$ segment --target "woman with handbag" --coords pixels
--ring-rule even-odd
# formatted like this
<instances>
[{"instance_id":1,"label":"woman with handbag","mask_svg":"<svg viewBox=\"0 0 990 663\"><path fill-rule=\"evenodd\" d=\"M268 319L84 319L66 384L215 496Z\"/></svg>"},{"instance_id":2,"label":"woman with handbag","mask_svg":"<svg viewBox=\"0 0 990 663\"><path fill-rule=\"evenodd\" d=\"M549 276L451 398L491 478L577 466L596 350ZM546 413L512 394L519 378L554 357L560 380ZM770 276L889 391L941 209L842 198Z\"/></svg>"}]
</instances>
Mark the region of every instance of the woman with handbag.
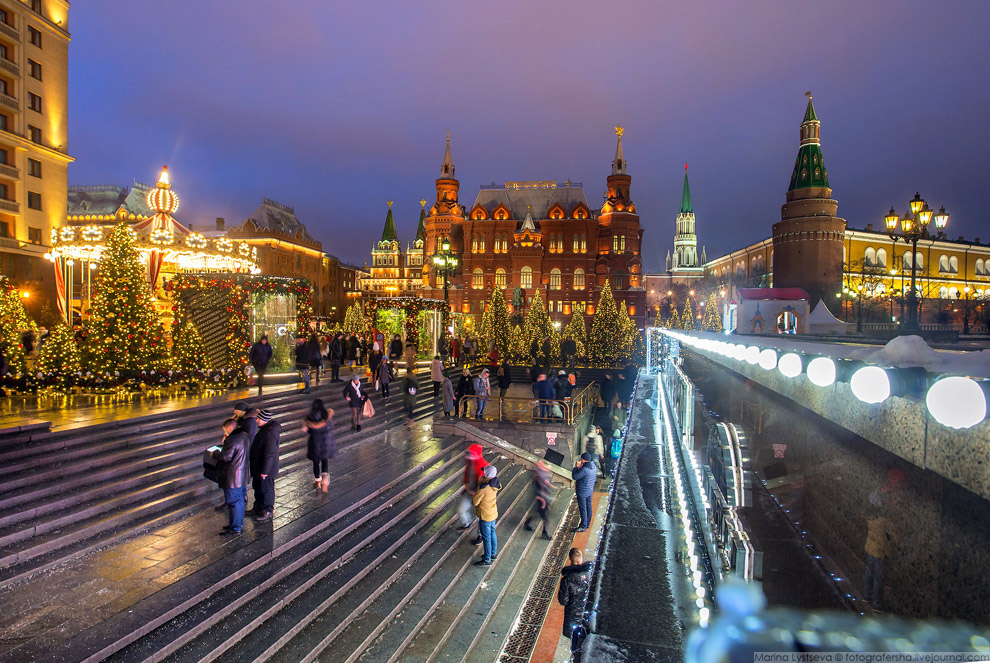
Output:
<instances>
[{"instance_id":1,"label":"woman with handbag","mask_svg":"<svg viewBox=\"0 0 990 663\"><path fill-rule=\"evenodd\" d=\"M354 374L344 389L344 396L351 410L351 417L352 423L351 430L361 431L361 421L364 404L368 399L368 396L364 393L359 374Z\"/></svg>"},{"instance_id":2,"label":"woman with handbag","mask_svg":"<svg viewBox=\"0 0 990 663\"><path fill-rule=\"evenodd\" d=\"M328 492L329 480L329 459L337 456L337 449L332 424L333 410L328 410L321 399L315 399L310 410L303 423L303 431L308 433L307 452L307 458L313 462L314 488L319 489L324 493Z\"/></svg>"},{"instance_id":3,"label":"woman with handbag","mask_svg":"<svg viewBox=\"0 0 990 663\"><path fill-rule=\"evenodd\" d=\"M391 360L386 357L382 357L375 376L376 385L379 389L384 402L389 401L390 391L390 384L394 377L391 364Z\"/></svg>"}]
</instances>

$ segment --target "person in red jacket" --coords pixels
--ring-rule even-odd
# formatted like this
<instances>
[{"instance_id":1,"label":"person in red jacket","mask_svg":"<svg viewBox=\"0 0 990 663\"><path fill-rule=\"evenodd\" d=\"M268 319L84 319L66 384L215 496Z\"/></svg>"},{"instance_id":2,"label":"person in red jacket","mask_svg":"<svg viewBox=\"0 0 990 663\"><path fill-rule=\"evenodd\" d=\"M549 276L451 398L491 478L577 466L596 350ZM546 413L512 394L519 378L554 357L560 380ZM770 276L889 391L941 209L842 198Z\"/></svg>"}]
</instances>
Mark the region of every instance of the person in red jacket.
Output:
<instances>
[{"instance_id":1,"label":"person in red jacket","mask_svg":"<svg viewBox=\"0 0 990 663\"><path fill-rule=\"evenodd\" d=\"M472 499L481 484L484 477L484 468L490 464L483 458L483 447L476 443L469 446L465 455L465 469L463 478L464 490L458 508L458 513L461 523L457 530L461 532L469 528L474 520L474 510ZM480 534L473 543L480 544L481 540Z\"/></svg>"}]
</instances>

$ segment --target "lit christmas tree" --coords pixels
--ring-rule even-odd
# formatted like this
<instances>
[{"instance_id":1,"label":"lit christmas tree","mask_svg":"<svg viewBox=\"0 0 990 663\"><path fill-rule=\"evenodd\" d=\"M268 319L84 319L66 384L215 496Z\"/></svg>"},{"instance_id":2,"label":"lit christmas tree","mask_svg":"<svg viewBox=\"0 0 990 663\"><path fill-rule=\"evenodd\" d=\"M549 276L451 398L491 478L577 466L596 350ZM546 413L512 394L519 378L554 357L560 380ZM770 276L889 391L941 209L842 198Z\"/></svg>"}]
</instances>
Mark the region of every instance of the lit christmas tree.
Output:
<instances>
[{"instance_id":1,"label":"lit christmas tree","mask_svg":"<svg viewBox=\"0 0 990 663\"><path fill-rule=\"evenodd\" d=\"M494 343L500 355L504 357L510 354L510 332L508 306L502 288L494 288L488 309L490 332L490 341Z\"/></svg>"},{"instance_id":2,"label":"lit christmas tree","mask_svg":"<svg viewBox=\"0 0 990 663\"><path fill-rule=\"evenodd\" d=\"M611 365L621 352L619 333L620 331L618 314L609 282L607 279L603 288L592 320L591 331L589 337L589 357L591 361L600 365Z\"/></svg>"},{"instance_id":3,"label":"lit christmas tree","mask_svg":"<svg viewBox=\"0 0 990 663\"><path fill-rule=\"evenodd\" d=\"M711 292L708 299L705 307L705 311L702 323L702 331L722 331L722 322L720 313L718 300L714 292Z\"/></svg>"},{"instance_id":4,"label":"lit christmas tree","mask_svg":"<svg viewBox=\"0 0 990 663\"><path fill-rule=\"evenodd\" d=\"M510 355L513 361L521 363L527 363L531 361L529 354L529 343L527 342L525 333L521 325L517 325L512 328L510 335Z\"/></svg>"},{"instance_id":5,"label":"lit christmas tree","mask_svg":"<svg viewBox=\"0 0 990 663\"><path fill-rule=\"evenodd\" d=\"M579 357L587 356L587 333L584 320L584 315L578 311L574 311L570 320L563 332L563 338L571 337L575 342L576 346L576 355Z\"/></svg>"},{"instance_id":6,"label":"lit christmas tree","mask_svg":"<svg viewBox=\"0 0 990 663\"><path fill-rule=\"evenodd\" d=\"M165 346L156 314L151 302L151 293L144 264L134 246L133 232L125 221L113 228L101 258L96 280L84 358L87 367L95 373L105 374L114 382L136 377L142 371L161 370Z\"/></svg>"},{"instance_id":7,"label":"lit christmas tree","mask_svg":"<svg viewBox=\"0 0 990 663\"><path fill-rule=\"evenodd\" d=\"M12 377L24 372L24 348L21 341L23 333L34 328L34 324L29 320L21 300L19 291L4 277L0 277L0 348L8 363L8 371Z\"/></svg>"},{"instance_id":8,"label":"lit christmas tree","mask_svg":"<svg viewBox=\"0 0 990 663\"><path fill-rule=\"evenodd\" d=\"M343 325L343 330L345 333L358 334L367 334L369 325L367 320L363 313L360 303L354 302L351 306L347 308Z\"/></svg>"},{"instance_id":9,"label":"lit christmas tree","mask_svg":"<svg viewBox=\"0 0 990 663\"><path fill-rule=\"evenodd\" d=\"M540 348L540 352L542 357L542 345L543 339L551 337L552 327L549 315L543 303L542 299L537 289L527 312L524 331L526 336L527 348L527 355L531 344L535 339Z\"/></svg>"},{"instance_id":10,"label":"lit christmas tree","mask_svg":"<svg viewBox=\"0 0 990 663\"><path fill-rule=\"evenodd\" d=\"M634 322L628 314L628 311L625 305L617 306L618 314L618 318L620 350L620 357L625 360L631 358L634 350L635 337L638 330Z\"/></svg>"},{"instance_id":11,"label":"lit christmas tree","mask_svg":"<svg viewBox=\"0 0 990 663\"><path fill-rule=\"evenodd\" d=\"M173 370L180 372L187 376L191 376L198 372L206 372L208 369L206 356L203 347L203 341L194 323L189 319L173 335L172 358L172 366Z\"/></svg>"},{"instance_id":12,"label":"lit christmas tree","mask_svg":"<svg viewBox=\"0 0 990 663\"><path fill-rule=\"evenodd\" d=\"M680 320L680 329L688 330L692 330L696 329L695 322L695 316L694 311L690 297L686 297L684 306Z\"/></svg>"},{"instance_id":13,"label":"lit christmas tree","mask_svg":"<svg viewBox=\"0 0 990 663\"><path fill-rule=\"evenodd\" d=\"M67 389L73 385L80 369L80 352L72 331L64 324L59 323L54 329L50 331L41 349L38 370L43 374L42 383L61 389Z\"/></svg>"},{"instance_id":14,"label":"lit christmas tree","mask_svg":"<svg viewBox=\"0 0 990 663\"><path fill-rule=\"evenodd\" d=\"M491 315L491 307L487 306L483 313L481 323L478 329L478 345L477 350L480 357L486 356L490 350L493 335Z\"/></svg>"}]
</instances>

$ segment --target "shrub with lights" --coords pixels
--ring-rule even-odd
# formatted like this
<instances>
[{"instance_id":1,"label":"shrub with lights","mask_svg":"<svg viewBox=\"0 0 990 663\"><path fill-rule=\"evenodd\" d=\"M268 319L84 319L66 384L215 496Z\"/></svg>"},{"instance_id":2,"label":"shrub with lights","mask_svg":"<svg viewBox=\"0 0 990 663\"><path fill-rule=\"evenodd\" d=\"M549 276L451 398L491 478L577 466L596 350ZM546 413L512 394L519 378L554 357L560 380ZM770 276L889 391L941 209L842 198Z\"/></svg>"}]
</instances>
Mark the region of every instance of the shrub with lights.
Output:
<instances>
[{"instance_id":1,"label":"shrub with lights","mask_svg":"<svg viewBox=\"0 0 990 663\"><path fill-rule=\"evenodd\" d=\"M24 348L22 344L22 337L25 332L34 329L34 324L29 319L22 303L19 291L10 283L6 277L0 277L0 349L9 364L7 370L10 377L4 376L4 384L13 385L15 380L24 373L25 368L24 357Z\"/></svg>"},{"instance_id":2,"label":"shrub with lights","mask_svg":"<svg viewBox=\"0 0 990 663\"><path fill-rule=\"evenodd\" d=\"M601 366L610 366L619 358L622 352L619 318L609 282L606 280L593 316L589 338L589 359L593 364Z\"/></svg>"},{"instance_id":3,"label":"shrub with lights","mask_svg":"<svg viewBox=\"0 0 990 663\"><path fill-rule=\"evenodd\" d=\"M173 377L175 381L186 383L191 388L199 387L202 380L207 379L210 371L201 335L192 320L188 320L180 327L173 328L172 363Z\"/></svg>"},{"instance_id":4,"label":"shrub with lights","mask_svg":"<svg viewBox=\"0 0 990 663\"><path fill-rule=\"evenodd\" d=\"M81 354L73 333L63 322L50 331L41 348L38 366L39 384L57 391L68 391L77 381L81 367Z\"/></svg>"}]
</instances>

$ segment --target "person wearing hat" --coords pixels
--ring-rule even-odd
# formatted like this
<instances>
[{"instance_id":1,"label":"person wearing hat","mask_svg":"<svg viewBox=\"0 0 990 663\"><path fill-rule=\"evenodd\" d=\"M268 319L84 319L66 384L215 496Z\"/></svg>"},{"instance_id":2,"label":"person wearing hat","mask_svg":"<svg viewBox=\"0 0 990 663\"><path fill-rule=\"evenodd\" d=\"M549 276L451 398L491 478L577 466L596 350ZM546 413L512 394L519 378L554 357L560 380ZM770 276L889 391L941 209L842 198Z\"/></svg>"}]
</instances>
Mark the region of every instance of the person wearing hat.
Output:
<instances>
[{"instance_id":1,"label":"person wearing hat","mask_svg":"<svg viewBox=\"0 0 990 663\"><path fill-rule=\"evenodd\" d=\"M498 516L496 494L501 487L497 475L497 468L491 464L484 467L482 485L472 498L479 520L479 528L483 546L483 558L475 562L476 566L490 566L497 556L496 520Z\"/></svg>"},{"instance_id":2,"label":"person wearing hat","mask_svg":"<svg viewBox=\"0 0 990 663\"><path fill-rule=\"evenodd\" d=\"M271 519L273 511L275 494L275 481L279 468L280 423L274 420L271 412L267 410L258 410L257 417L259 428L250 449L250 466L255 498L253 510L259 523Z\"/></svg>"},{"instance_id":3,"label":"person wearing hat","mask_svg":"<svg viewBox=\"0 0 990 663\"><path fill-rule=\"evenodd\" d=\"M234 421L234 429L244 432L247 437L246 449L249 450L257 431L258 426L256 417L257 411L244 400L236 402L230 420ZM216 511L221 512L229 508L226 499L226 494L224 498L215 508ZM244 469L245 476L247 474L248 466L248 455L246 452L243 457Z\"/></svg>"},{"instance_id":4,"label":"person wearing hat","mask_svg":"<svg viewBox=\"0 0 990 663\"><path fill-rule=\"evenodd\" d=\"M478 399L475 419L483 419L484 413L491 391L489 376L489 369L483 368L474 383L474 392Z\"/></svg>"},{"instance_id":5,"label":"person wearing hat","mask_svg":"<svg viewBox=\"0 0 990 663\"><path fill-rule=\"evenodd\" d=\"M553 490L550 478L550 468L544 460L540 459L536 464L533 478L535 491L535 500L539 515L543 525L542 539L551 540L548 525L548 511L552 498ZM529 524L533 516L528 515L524 523L524 528L528 531L533 531L533 527Z\"/></svg>"},{"instance_id":6,"label":"person wearing hat","mask_svg":"<svg viewBox=\"0 0 990 663\"><path fill-rule=\"evenodd\" d=\"M368 396L363 391L360 375L354 373L342 392L350 408L352 425L351 430L360 431L364 403L368 400Z\"/></svg>"},{"instance_id":7,"label":"person wearing hat","mask_svg":"<svg viewBox=\"0 0 990 663\"><path fill-rule=\"evenodd\" d=\"M213 452L213 456L219 461L220 477L220 486L224 491L225 505L229 513L229 522L219 534L223 535L240 534L242 530L245 508L247 473L247 462L249 442L246 432L241 428L237 427L235 419L227 419L223 425L224 440L220 450Z\"/></svg>"},{"instance_id":8,"label":"person wearing hat","mask_svg":"<svg viewBox=\"0 0 990 663\"><path fill-rule=\"evenodd\" d=\"M581 519L580 526L574 530L577 532L585 532L590 526L592 511L592 495L597 477L597 468L594 462L592 455L586 452L581 455L580 459L572 471L572 478L575 483L575 490Z\"/></svg>"}]
</instances>

